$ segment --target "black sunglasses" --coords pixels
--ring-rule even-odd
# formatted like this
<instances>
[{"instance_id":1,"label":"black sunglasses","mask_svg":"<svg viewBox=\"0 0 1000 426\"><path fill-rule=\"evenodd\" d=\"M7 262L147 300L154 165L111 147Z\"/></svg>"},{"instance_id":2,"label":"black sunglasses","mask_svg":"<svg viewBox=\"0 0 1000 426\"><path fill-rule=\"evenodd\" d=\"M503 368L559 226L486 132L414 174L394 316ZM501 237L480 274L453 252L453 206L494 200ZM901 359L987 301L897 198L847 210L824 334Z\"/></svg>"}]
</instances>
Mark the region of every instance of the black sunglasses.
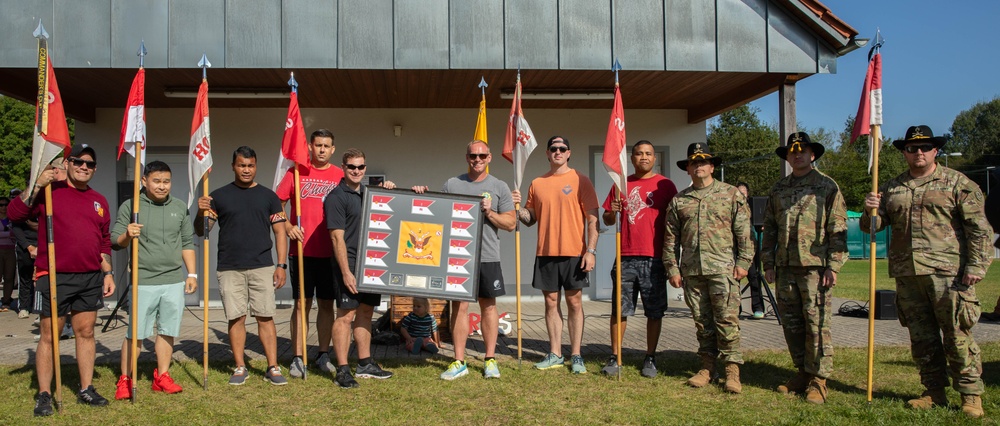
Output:
<instances>
[{"instance_id":1,"label":"black sunglasses","mask_svg":"<svg viewBox=\"0 0 1000 426\"><path fill-rule=\"evenodd\" d=\"M568 147L562 146L557 147L553 146L555 147L549 147L549 151L553 153L559 152L564 153L568 151L569 149Z\"/></svg>"},{"instance_id":2,"label":"black sunglasses","mask_svg":"<svg viewBox=\"0 0 1000 426\"><path fill-rule=\"evenodd\" d=\"M356 165L350 164L345 164L345 167L349 170L363 170L367 169L365 164L354 166Z\"/></svg>"},{"instance_id":3,"label":"black sunglasses","mask_svg":"<svg viewBox=\"0 0 1000 426\"><path fill-rule=\"evenodd\" d=\"M918 145L908 145L904 147L905 152L913 154L918 152L918 150L926 153L935 148L933 144L920 144Z\"/></svg>"},{"instance_id":4,"label":"black sunglasses","mask_svg":"<svg viewBox=\"0 0 1000 426\"><path fill-rule=\"evenodd\" d=\"M86 165L90 169L96 169L97 161L90 161L72 157L68 160L76 167L80 167Z\"/></svg>"},{"instance_id":5,"label":"black sunglasses","mask_svg":"<svg viewBox=\"0 0 1000 426\"><path fill-rule=\"evenodd\" d=\"M477 154L473 153L471 154L467 154L468 159L470 160L474 160L476 159L485 160L488 158L490 154L486 153L487 154Z\"/></svg>"},{"instance_id":6,"label":"black sunglasses","mask_svg":"<svg viewBox=\"0 0 1000 426\"><path fill-rule=\"evenodd\" d=\"M0 203L0 207L7 207L8 205L8 203L2 203L1 205Z\"/></svg>"}]
</instances>

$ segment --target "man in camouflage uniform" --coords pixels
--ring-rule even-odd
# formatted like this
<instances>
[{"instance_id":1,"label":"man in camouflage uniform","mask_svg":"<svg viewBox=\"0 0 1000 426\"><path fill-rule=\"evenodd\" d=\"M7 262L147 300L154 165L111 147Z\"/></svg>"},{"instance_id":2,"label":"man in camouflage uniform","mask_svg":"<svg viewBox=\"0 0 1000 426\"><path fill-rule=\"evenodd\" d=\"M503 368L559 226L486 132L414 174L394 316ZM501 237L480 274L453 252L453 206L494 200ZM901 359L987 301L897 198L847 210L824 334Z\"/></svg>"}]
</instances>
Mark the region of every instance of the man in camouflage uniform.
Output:
<instances>
[{"instance_id":1,"label":"man in camouflage uniform","mask_svg":"<svg viewBox=\"0 0 1000 426\"><path fill-rule=\"evenodd\" d=\"M693 387L704 387L711 381L717 357L724 362L726 375L725 390L732 393L742 393L738 366L744 362L740 350L740 332L738 316L740 297L738 281L746 276L754 254L751 238L750 212L746 198L735 187L713 179L712 174L722 160L710 152L706 143L694 143L689 146L687 158L676 163L692 177L692 185L682 191L673 198L667 209L662 259L672 287L681 288L683 279L685 300L691 311L697 330L702 368L686 382Z\"/></svg>"},{"instance_id":2,"label":"man in camouflage uniform","mask_svg":"<svg viewBox=\"0 0 1000 426\"><path fill-rule=\"evenodd\" d=\"M805 393L807 401L818 404L824 403L827 395L826 381L833 370L833 347L830 330L832 306L832 289L836 283L837 276L846 258L846 204L837 184L828 176L813 168L813 162L820 158L825 150L821 144L811 142L808 133L798 132L789 136L786 146L778 147L774 152L791 166L792 174L781 179L774 185L765 210L762 247L762 260L766 281L775 283L786 343L798 373L778 389L782 393Z\"/></svg>"},{"instance_id":3,"label":"man in camouflage uniform","mask_svg":"<svg viewBox=\"0 0 1000 426\"><path fill-rule=\"evenodd\" d=\"M976 184L957 171L935 164L934 159L945 140L934 136L929 127L922 125L908 128L905 139L893 141L896 148L903 151L909 170L889 181L879 194L869 193L864 201L866 209L860 223L862 231L870 232L871 221L870 210L878 208L874 231L892 226L889 254L889 275L896 279L897 301L900 323L909 329L912 356L920 371L921 382L926 388L921 397L908 401L910 408L921 409L949 405L945 391L950 373L953 388L961 394L963 412L971 417L983 417L981 395L984 391L980 350L970 333L981 311L974 287L985 275L991 260L991 229L985 217L983 194Z\"/></svg>"}]
</instances>

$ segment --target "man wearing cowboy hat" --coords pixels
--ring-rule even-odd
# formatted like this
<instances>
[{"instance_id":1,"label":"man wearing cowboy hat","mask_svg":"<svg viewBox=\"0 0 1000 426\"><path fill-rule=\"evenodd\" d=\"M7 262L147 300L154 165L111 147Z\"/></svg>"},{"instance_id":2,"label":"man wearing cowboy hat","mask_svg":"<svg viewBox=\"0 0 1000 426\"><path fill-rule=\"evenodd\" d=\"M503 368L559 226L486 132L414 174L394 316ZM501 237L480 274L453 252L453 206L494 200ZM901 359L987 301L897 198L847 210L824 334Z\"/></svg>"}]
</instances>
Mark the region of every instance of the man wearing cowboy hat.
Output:
<instances>
[{"instance_id":1,"label":"man wearing cowboy hat","mask_svg":"<svg viewBox=\"0 0 1000 426\"><path fill-rule=\"evenodd\" d=\"M832 303L831 291L847 255L846 203L835 181L812 166L826 151L821 144L812 142L808 134L797 132L790 135L785 146L778 147L774 152L789 164L793 173L777 181L770 194L765 211L762 242L762 261L766 281L776 283L777 300L782 317L781 323L793 363L798 370L796 375L777 389L783 393L805 393L807 402L823 404L827 395L826 381L833 369L833 347L830 330Z\"/></svg>"},{"instance_id":2,"label":"man wearing cowboy hat","mask_svg":"<svg viewBox=\"0 0 1000 426\"><path fill-rule=\"evenodd\" d=\"M725 391L732 393L742 393L738 366L744 362L740 351L739 294L738 281L746 276L754 254L751 232L750 213L746 197L734 186L713 179L712 174L722 160L711 153L706 143L700 142L689 145L686 159L676 162L692 178L692 185L676 195L667 207L662 258L671 286L681 288L683 283L685 301L691 310L696 325L702 368L686 382L696 388L704 387L710 382L715 369L716 359L721 359L726 365Z\"/></svg>"},{"instance_id":3,"label":"man wearing cowboy hat","mask_svg":"<svg viewBox=\"0 0 1000 426\"><path fill-rule=\"evenodd\" d=\"M876 232L888 226L893 227L888 252L890 278L895 278L900 323L909 329L912 356L919 369L922 384L926 389L919 398L908 401L910 408L921 409L949 405L945 390L950 373L953 388L961 394L963 412L970 417L983 417L981 395L984 391L980 350L970 333L981 311L974 287L985 275L991 260L991 230L984 213L984 197L978 186L961 173L935 163L934 158L945 141L943 137L935 137L929 127L922 125L908 128L905 139L894 141L894 146L903 152L909 170L887 182L879 194L869 193L865 200L865 209L860 225L862 231L869 233L873 218ZM870 209L877 209L878 217L871 217Z\"/></svg>"}]
</instances>

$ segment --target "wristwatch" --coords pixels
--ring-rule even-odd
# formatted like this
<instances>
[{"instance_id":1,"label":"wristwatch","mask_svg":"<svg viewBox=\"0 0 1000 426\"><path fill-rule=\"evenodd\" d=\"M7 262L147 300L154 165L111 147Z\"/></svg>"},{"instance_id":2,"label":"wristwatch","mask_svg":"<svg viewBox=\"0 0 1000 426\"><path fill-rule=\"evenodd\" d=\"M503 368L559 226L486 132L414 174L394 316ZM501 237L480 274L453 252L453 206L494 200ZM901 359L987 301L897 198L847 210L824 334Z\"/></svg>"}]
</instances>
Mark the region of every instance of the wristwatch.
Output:
<instances>
[{"instance_id":1,"label":"wristwatch","mask_svg":"<svg viewBox=\"0 0 1000 426\"><path fill-rule=\"evenodd\" d=\"M588 248L586 251L591 254L596 255L596 250L594 249Z\"/></svg>"},{"instance_id":2,"label":"wristwatch","mask_svg":"<svg viewBox=\"0 0 1000 426\"><path fill-rule=\"evenodd\" d=\"M106 271L102 272L103 276L114 276L114 272L112 271Z\"/></svg>"},{"instance_id":3,"label":"wristwatch","mask_svg":"<svg viewBox=\"0 0 1000 426\"><path fill-rule=\"evenodd\" d=\"M286 263L280 263L275 266L281 268L288 270L288 264Z\"/></svg>"}]
</instances>

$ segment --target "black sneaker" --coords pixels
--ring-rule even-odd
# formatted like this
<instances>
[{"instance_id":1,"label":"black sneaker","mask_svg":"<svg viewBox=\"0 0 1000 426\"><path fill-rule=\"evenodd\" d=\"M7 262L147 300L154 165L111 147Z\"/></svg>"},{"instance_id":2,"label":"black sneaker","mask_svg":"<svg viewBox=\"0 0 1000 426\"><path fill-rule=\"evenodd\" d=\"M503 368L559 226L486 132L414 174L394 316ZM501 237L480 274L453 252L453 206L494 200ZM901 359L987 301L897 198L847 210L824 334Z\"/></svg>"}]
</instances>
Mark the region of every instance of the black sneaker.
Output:
<instances>
[{"instance_id":1,"label":"black sneaker","mask_svg":"<svg viewBox=\"0 0 1000 426\"><path fill-rule=\"evenodd\" d=\"M606 362L605 366L601 370L602 374L609 376L617 376L619 369L617 361L617 356L612 354Z\"/></svg>"},{"instance_id":2,"label":"black sneaker","mask_svg":"<svg viewBox=\"0 0 1000 426\"><path fill-rule=\"evenodd\" d=\"M655 363L655 358L651 355L647 355L644 360L641 370L641 376L649 378L655 378L657 375L657 369Z\"/></svg>"},{"instance_id":3,"label":"black sneaker","mask_svg":"<svg viewBox=\"0 0 1000 426\"><path fill-rule=\"evenodd\" d=\"M108 400L97 393L92 384L85 389L78 391L77 398L78 403L85 404L92 406L107 406L109 402Z\"/></svg>"},{"instance_id":4,"label":"black sneaker","mask_svg":"<svg viewBox=\"0 0 1000 426\"><path fill-rule=\"evenodd\" d=\"M40 392L36 397L36 403L34 409L34 416L39 417L46 416L50 416L54 414L54 411L52 401L52 395L48 392Z\"/></svg>"},{"instance_id":5,"label":"black sneaker","mask_svg":"<svg viewBox=\"0 0 1000 426\"><path fill-rule=\"evenodd\" d=\"M361 387L351 374L350 369L345 366L338 369L335 377L335 381L338 386L347 389L352 388L356 388Z\"/></svg>"},{"instance_id":6,"label":"black sneaker","mask_svg":"<svg viewBox=\"0 0 1000 426\"><path fill-rule=\"evenodd\" d=\"M388 379L392 377L393 373L382 369L382 368L375 363L372 363L364 366L360 365L359 364L356 370L356 376L360 378Z\"/></svg>"}]
</instances>

